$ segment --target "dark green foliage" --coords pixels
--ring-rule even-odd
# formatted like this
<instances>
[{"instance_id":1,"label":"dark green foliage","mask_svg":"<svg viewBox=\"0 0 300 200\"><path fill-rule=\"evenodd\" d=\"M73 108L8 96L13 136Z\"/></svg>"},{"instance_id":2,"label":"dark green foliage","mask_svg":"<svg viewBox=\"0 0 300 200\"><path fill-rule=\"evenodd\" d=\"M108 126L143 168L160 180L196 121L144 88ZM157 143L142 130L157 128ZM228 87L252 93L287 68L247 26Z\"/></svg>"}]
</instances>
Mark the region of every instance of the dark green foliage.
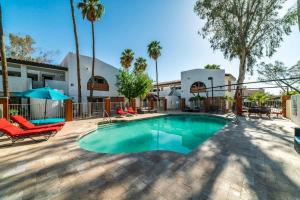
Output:
<instances>
[{"instance_id":1,"label":"dark green foliage","mask_svg":"<svg viewBox=\"0 0 300 200\"><path fill-rule=\"evenodd\" d=\"M208 69L220 69L220 65L212 64L208 64L203 68Z\"/></svg>"},{"instance_id":2,"label":"dark green foliage","mask_svg":"<svg viewBox=\"0 0 300 200\"><path fill-rule=\"evenodd\" d=\"M129 100L133 98L140 97L145 97L152 89L152 81L147 74L143 73L130 73L130 72L126 70L122 70L118 76L118 82L117 84L118 88L118 92L123 95Z\"/></svg>"},{"instance_id":3,"label":"dark green foliage","mask_svg":"<svg viewBox=\"0 0 300 200\"><path fill-rule=\"evenodd\" d=\"M283 63L279 61L275 61L275 63L274 64L270 63L269 64L262 62L259 66L257 71L259 76L259 80L265 81L263 80L265 80L286 79L294 77L300 77L300 63L292 67L286 67ZM299 79L296 79L292 80L275 81L269 84L274 84L281 88L283 92L286 92L287 90L288 85L294 87L299 87L299 83L300 83Z\"/></svg>"},{"instance_id":4,"label":"dark green foliage","mask_svg":"<svg viewBox=\"0 0 300 200\"><path fill-rule=\"evenodd\" d=\"M288 0L204 0L197 0L194 10L202 20L206 21L200 33L204 38L208 38L212 48L215 50L222 50L224 57L230 60L236 58L240 60L238 83L244 82L246 70L252 72L255 62L264 56L272 56L283 40L283 36L291 33L291 26L296 24L297 16L295 11L291 10L283 17L278 13L282 9L282 5Z\"/></svg>"}]
</instances>

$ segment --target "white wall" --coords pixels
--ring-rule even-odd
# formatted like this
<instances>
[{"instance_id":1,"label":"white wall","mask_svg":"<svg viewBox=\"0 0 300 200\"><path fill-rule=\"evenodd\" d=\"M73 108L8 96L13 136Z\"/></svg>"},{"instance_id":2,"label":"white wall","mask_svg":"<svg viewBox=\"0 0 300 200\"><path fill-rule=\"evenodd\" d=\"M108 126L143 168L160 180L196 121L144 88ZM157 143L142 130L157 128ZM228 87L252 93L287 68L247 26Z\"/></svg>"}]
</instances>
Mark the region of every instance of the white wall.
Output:
<instances>
[{"instance_id":1,"label":"white wall","mask_svg":"<svg viewBox=\"0 0 300 200\"><path fill-rule=\"evenodd\" d=\"M67 89L68 84L64 81L50 80L46 80L46 84L45 84L46 86L51 88L54 89L60 90L65 94L69 93L68 92L68 87Z\"/></svg>"},{"instance_id":2,"label":"white wall","mask_svg":"<svg viewBox=\"0 0 300 200\"><path fill-rule=\"evenodd\" d=\"M291 109L290 117L292 121L296 124L300 126L300 94L296 95L293 95L291 98L291 107L290 111Z\"/></svg>"},{"instance_id":3,"label":"white wall","mask_svg":"<svg viewBox=\"0 0 300 200\"><path fill-rule=\"evenodd\" d=\"M207 77L213 77L213 85L215 86L224 85L225 70L221 70L201 69L196 69L192 70L186 71L181 72L181 81L182 85L181 92L181 98L185 98L186 99L186 103L189 104L189 98L194 96L191 92L190 94L190 88L192 84L198 81L199 81L203 82L206 86L208 88L212 87L211 86L211 81L207 79L209 78ZM214 97L223 96L225 95L225 91L214 91ZM211 89L207 89L209 90L208 95L208 97L211 97ZM200 96L206 97L206 93L200 93Z\"/></svg>"},{"instance_id":4,"label":"white wall","mask_svg":"<svg viewBox=\"0 0 300 200\"><path fill-rule=\"evenodd\" d=\"M119 73L118 69L108 64L96 59L95 64L95 76L101 76L106 79L109 85L109 91L98 91L94 90L94 96L103 97L107 97L120 96L117 91L118 89L116 85L117 81L117 76ZM76 55L73 53L69 53L65 58L61 64L69 69L67 77L68 87L68 93L70 97L72 97L75 102L77 102L77 78ZM92 58L87 56L82 56L81 54L80 59L80 66L82 93L82 98L83 102L87 102L87 98L89 95L90 90L87 90L87 83L91 76L92 70Z\"/></svg>"}]
</instances>

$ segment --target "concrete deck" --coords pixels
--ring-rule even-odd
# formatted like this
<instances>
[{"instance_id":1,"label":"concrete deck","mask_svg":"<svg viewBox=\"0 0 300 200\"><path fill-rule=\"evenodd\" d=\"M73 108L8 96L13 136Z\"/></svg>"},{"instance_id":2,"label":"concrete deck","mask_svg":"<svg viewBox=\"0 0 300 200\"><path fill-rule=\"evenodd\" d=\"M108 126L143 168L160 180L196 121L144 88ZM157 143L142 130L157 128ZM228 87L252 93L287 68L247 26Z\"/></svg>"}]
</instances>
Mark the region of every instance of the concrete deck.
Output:
<instances>
[{"instance_id":1,"label":"concrete deck","mask_svg":"<svg viewBox=\"0 0 300 200\"><path fill-rule=\"evenodd\" d=\"M48 141L36 143L26 140L18 143L13 146L6 146L6 139L0 138L0 199L121 199L200 199L229 200L240 199L244 200L251 199L273 200L282 199L293 200L300 199L300 156L293 150L293 130L294 124L286 120L280 119L269 120L263 119L242 119L239 125L231 125L210 139L186 156L170 152L152 152L132 154L112 155L98 154L85 151L79 148L76 142L79 135L95 128L99 120L74 121L66 124L62 131Z\"/></svg>"}]
</instances>

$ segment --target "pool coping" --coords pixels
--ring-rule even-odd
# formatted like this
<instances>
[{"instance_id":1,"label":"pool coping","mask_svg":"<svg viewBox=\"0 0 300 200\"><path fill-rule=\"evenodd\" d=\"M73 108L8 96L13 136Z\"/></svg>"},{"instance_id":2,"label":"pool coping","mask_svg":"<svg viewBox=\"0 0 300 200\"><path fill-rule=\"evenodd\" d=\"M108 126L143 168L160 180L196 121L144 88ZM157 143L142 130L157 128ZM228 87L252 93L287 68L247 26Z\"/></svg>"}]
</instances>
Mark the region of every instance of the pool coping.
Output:
<instances>
[{"instance_id":1,"label":"pool coping","mask_svg":"<svg viewBox=\"0 0 300 200\"><path fill-rule=\"evenodd\" d=\"M138 121L148 119L161 117L165 116L180 115L202 115L222 118L228 120L228 123L227 123L219 130L196 147L193 150L186 154L179 153L179 152L163 150L157 150L138 152L124 153L120 153L117 155L122 155L139 154L153 152L158 152L173 153L186 157L192 154L196 151L198 150L205 144L218 135L226 133L226 129L230 127L234 124L231 118L226 117L223 115L218 114L202 113L188 113L182 112L184 113L159 113L162 115L147 116L147 117L129 120L116 120L114 119L110 122L113 123L124 123ZM108 123L100 124L98 123L94 129L90 130L87 131L81 134L77 137L75 142L77 143L78 148L79 148L84 151L91 153L103 154L108 155L116 155L114 154L104 153L98 152L94 152L81 148L79 144L79 140L84 137L92 133L102 126L111 123Z\"/></svg>"}]
</instances>

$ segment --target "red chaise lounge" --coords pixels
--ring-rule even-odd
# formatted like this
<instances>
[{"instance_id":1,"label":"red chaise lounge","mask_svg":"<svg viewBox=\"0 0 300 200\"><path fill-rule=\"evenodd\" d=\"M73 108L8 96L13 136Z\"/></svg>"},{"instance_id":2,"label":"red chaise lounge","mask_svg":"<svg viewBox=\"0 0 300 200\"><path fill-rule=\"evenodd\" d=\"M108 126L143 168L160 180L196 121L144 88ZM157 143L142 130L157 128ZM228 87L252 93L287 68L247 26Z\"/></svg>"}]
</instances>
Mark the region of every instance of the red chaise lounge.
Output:
<instances>
[{"instance_id":1,"label":"red chaise lounge","mask_svg":"<svg viewBox=\"0 0 300 200\"><path fill-rule=\"evenodd\" d=\"M65 123L64 122L52 124L44 125L39 125L37 126L33 124L29 121L24 118L24 117L17 115L13 116L12 115L11 120L12 120L20 125L20 127L27 130L31 130L45 128L53 128L51 127L59 128L59 130L63 127Z\"/></svg>"},{"instance_id":2,"label":"red chaise lounge","mask_svg":"<svg viewBox=\"0 0 300 200\"><path fill-rule=\"evenodd\" d=\"M44 136L46 141L47 140L48 140L52 134L54 134L59 131L59 128L57 127L45 128L29 130L23 130L11 124L10 122L3 118L1 118L0 121L0 132L1 132L11 139L12 143L16 142L17 140L29 138L35 141L37 141L31 137L36 136Z\"/></svg>"},{"instance_id":3,"label":"red chaise lounge","mask_svg":"<svg viewBox=\"0 0 300 200\"><path fill-rule=\"evenodd\" d=\"M133 114L134 115L138 113L134 111L132 107L128 107L127 110L127 111L129 114Z\"/></svg>"},{"instance_id":4,"label":"red chaise lounge","mask_svg":"<svg viewBox=\"0 0 300 200\"><path fill-rule=\"evenodd\" d=\"M123 116L128 114L120 107L118 108L117 109L117 113L119 116Z\"/></svg>"}]
</instances>

